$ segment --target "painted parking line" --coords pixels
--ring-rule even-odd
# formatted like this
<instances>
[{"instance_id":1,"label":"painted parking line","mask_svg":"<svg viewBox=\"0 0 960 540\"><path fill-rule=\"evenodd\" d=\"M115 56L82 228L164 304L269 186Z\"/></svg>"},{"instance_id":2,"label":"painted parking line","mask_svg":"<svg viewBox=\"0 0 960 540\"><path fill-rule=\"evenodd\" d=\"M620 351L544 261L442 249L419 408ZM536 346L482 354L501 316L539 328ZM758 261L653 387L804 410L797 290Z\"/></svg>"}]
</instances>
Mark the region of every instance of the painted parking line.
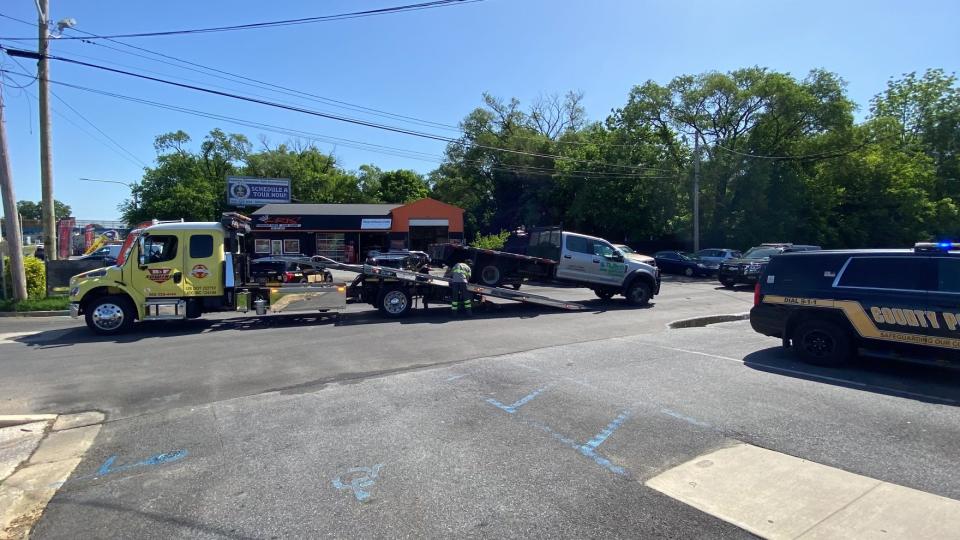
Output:
<instances>
[{"instance_id":1,"label":"painted parking line","mask_svg":"<svg viewBox=\"0 0 960 540\"><path fill-rule=\"evenodd\" d=\"M960 501L889 483L747 444L740 444L700 456L648 480L646 486L762 537L773 539L855 538L916 539L955 538L960 527Z\"/></svg>"},{"instance_id":2,"label":"painted parking line","mask_svg":"<svg viewBox=\"0 0 960 540\"><path fill-rule=\"evenodd\" d=\"M518 408L531 401L544 391L547 387L542 387L532 392L510 405L506 405L492 398L489 398L485 401L505 411L510 414L515 414Z\"/></svg>"},{"instance_id":3,"label":"painted parking line","mask_svg":"<svg viewBox=\"0 0 960 540\"><path fill-rule=\"evenodd\" d=\"M600 455L595 450L605 441L624 423L629 416L629 411L623 411L602 431L587 442L579 447L580 453L596 462L599 465L617 474L624 474L625 472L623 468L613 464L610 460Z\"/></svg>"}]
</instances>

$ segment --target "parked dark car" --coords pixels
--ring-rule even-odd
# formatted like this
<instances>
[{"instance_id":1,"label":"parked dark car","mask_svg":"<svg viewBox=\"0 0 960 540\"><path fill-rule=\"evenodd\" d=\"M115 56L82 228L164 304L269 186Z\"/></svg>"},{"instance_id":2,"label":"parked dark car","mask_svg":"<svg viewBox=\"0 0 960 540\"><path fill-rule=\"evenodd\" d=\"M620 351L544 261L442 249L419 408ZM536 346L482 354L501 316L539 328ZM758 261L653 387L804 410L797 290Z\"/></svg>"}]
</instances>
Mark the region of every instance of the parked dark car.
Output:
<instances>
[{"instance_id":1,"label":"parked dark car","mask_svg":"<svg viewBox=\"0 0 960 540\"><path fill-rule=\"evenodd\" d=\"M428 254L421 251L393 250L386 252L374 251L369 252L366 260L366 264L376 266L382 266L412 271L419 272L425 269L428 271L431 260Z\"/></svg>"},{"instance_id":2,"label":"parked dark car","mask_svg":"<svg viewBox=\"0 0 960 540\"><path fill-rule=\"evenodd\" d=\"M808 245L798 245L787 243L768 243L749 249L740 259L732 259L724 262L720 265L718 276L720 283L725 287L732 287L739 283L746 284L755 284L765 268L771 257L783 253L821 250L820 246Z\"/></svg>"},{"instance_id":3,"label":"parked dark car","mask_svg":"<svg viewBox=\"0 0 960 540\"><path fill-rule=\"evenodd\" d=\"M307 283L312 275L322 274L322 281L333 282L333 277L329 270L319 268L315 268L295 262L270 260L254 260L249 263L251 280L258 283Z\"/></svg>"},{"instance_id":4,"label":"parked dark car","mask_svg":"<svg viewBox=\"0 0 960 540\"><path fill-rule=\"evenodd\" d=\"M655 263L663 272L667 273L680 274L688 276L709 276L717 272L718 264L704 261L691 254L677 251L661 251L654 254Z\"/></svg>"},{"instance_id":5,"label":"parked dark car","mask_svg":"<svg viewBox=\"0 0 960 540\"><path fill-rule=\"evenodd\" d=\"M115 264L119 256L122 246L121 244L112 244L103 247L92 253L77 258L77 260L90 261L101 261L104 266L110 266Z\"/></svg>"}]
</instances>

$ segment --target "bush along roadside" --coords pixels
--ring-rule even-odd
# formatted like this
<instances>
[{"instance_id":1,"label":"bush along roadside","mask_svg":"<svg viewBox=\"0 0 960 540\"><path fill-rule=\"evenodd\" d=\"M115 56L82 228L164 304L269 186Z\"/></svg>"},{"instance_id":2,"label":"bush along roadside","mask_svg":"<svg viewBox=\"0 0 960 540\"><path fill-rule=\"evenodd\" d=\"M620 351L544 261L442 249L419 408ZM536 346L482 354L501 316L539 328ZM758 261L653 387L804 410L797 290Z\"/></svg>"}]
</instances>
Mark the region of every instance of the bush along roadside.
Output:
<instances>
[{"instance_id":1,"label":"bush along roadside","mask_svg":"<svg viewBox=\"0 0 960 540\"><path fill-rule=\"evenodd\" d=\"M46 296L46 281L45 266L44 262L32 256L24 257L24 268L26 276L26 282L28 297L31 299L44 299ZM12 298L12 280L10 266L9 257L4 257L4 275L6 285L5 298Z\"/></svg>"},{"instance_id":2,"label":"bush along roadside","mask_svg":"<svg viewBox=\"0 0 960 540\"><path fill-rule=\"evenodd\" d=\"M69 309L69 298L65 296L60 297L32 298L18 302L11 300L0 300L0 312L18 312L41 311L61 311Z\"/></svg>"}]
</instances>

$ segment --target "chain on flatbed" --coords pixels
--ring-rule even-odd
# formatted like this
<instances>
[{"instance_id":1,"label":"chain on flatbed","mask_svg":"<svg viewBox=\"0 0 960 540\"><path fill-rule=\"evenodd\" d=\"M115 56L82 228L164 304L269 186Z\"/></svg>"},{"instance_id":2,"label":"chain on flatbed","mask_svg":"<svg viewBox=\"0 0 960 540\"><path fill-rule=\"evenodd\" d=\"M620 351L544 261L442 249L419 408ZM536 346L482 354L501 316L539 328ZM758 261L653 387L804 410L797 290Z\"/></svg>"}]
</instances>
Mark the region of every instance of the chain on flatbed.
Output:
<instances>
[{"instance_id":1,"label":"chain on flatbed","mask_svg":"<svg viewBox=\"0 0 960 540\"><path fill-rule=\"evenodd\" d=\"M323 268L343 270L374 277L384 277L412 283L442 287L450 287L452 280L448 278L435 276L431 274L380 266L342 263L322 256L301 257L272 256L258 259L258 261L274 261L293 262L314 267L322 266ZM539 295L504 288L487 286L468 282L467 289L472 292L482 295L506 300L546 306L571 311L580 311L588 308L578 303L565 301Z\"/></svg>"}]
</instances>

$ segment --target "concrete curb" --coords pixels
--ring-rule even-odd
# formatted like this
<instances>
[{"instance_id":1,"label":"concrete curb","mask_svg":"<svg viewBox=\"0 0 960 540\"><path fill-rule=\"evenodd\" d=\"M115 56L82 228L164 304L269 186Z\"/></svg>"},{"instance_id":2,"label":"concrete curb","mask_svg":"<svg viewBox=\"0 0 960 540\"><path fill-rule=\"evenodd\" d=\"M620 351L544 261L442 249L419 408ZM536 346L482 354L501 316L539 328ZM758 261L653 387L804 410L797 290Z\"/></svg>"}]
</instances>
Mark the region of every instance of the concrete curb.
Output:
<instances>
[{"instance_id":1,"label":"concrete curb","mask_svg":"<svg viewBox=\"0 0 960 540\"><path fill-rule=\"evenodd\" d=\"M0 317L46 317L69 316L71 311L67 310L58 310L56 311L44 311L4 312L0 312Z\"/></svg>"},{"instance_id":2,"label":"concrete curb","mask_svg":"<svg viewBox=\"0 0 960 540\"><path fill-rule=\"evenodd\" d=\"M34 415L0 416L0 421L19 422L39 419L45 425L44 436L30 454L18 457L14 472L0 482L0 539L28 539L33 526L41 517L47 505L59 488L70 476L98 435L106 415L96 410L80 413L60 416L52 414Z\"/></svg>"},{"instance_id":3,"label":"concrete curb","mask_svg":"<svg viewBox=\"0 0 960 540\"><path fill-rule=\"evenodd\" d=\"M666 325L668 329L676 329L702 327L713 324L736 321L745 320L749 319L749 312L742 312L744 313L714 315L697 317L679 320L671 322Z\"/></svg>"},{"instance_id":4,"label":"concrete curb","mask_svg":"<svg viewBox=\"0 0 960 540\"><path fill-rule=\"evenodd\" d=\"M36 414L32 415L0 415L0 428L44 421L51 421L56 419L58 415L54 414Z\"/></svg>"}]
</instances>

